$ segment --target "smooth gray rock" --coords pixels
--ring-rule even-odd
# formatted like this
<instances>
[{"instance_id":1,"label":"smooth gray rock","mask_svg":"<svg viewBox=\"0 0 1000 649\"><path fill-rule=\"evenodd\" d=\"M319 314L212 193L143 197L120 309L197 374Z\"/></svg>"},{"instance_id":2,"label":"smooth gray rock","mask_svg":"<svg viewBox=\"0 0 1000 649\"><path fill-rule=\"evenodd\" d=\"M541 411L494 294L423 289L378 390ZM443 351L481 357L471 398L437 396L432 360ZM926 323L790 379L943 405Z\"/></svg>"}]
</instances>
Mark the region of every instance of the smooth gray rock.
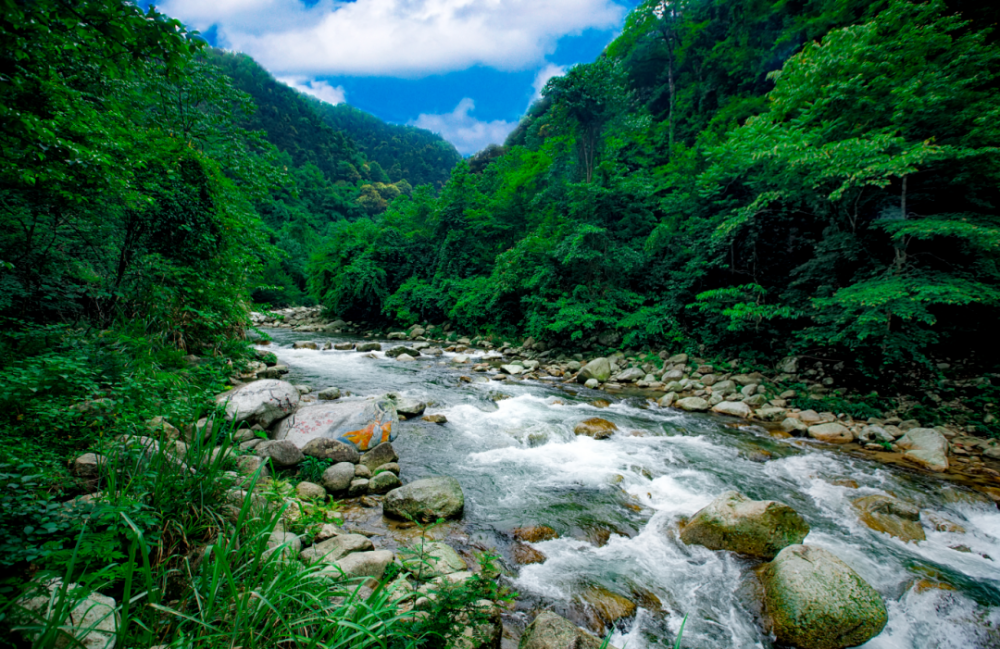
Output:
<instances>
[{"instance_id":1,"label":"smooth gray rock","mask_svg":"<svg viewBox=\"0 0 1000 649\"><path fill-rule=\"evenodd\" d=\"M302 449L304 455L320 459L324 459L332 461L336 463L347 462L354 464L358 463L360 459L360 453L354 446L333 439L322 437L318 437L309 441Z\"/></svg>"},{"instance_id":2,"label":"smooth gray rock","mask_svg":"<svg viewBox=\"0 0 1000 649\"><path fill-rule=\"evenodd\" d=\"M593 360L586 364L580 371L577 378L579 383L585 383L590 379L595 379L600 382L605 382L611 377L611 366L610 361L606 358L601 357Z\"/></svg>"},{"instance_id":3,"label":"smooth gray rock","mask_svg":"<svg viewBox=\"0 0 1000 649\"><path fill-rule=\"evenodd\" d=\"M397 413L411 417L418 416L423 413L427 406L424 402L414 399L402 397L391 397L395 405Z\"/></svg>"},{"instance_id":4,"label":"smooth gray rock","mask_svg":"<svg viewBox=\"0 0 1000 649\"><path fill-rule=\"evenodd\" d=\"M317 394L317 399L325 401L336 400L341 397L341 392L339 388L335 387L331 387L320 391Z\"/></svg>"},{"instance_id":5,"label":"smooth gray rock","mask_svg":"<svg viewBox=\"0 0 1000 649\"><path fill-rule=\"evenodd\" d=\"M369 480L368 488L371 493L380 494L386 493L401 486L401 483L397 475L389 471L384 471L377 474Z\"/></svg>"},{"instance_id":6,"label":"smooth gray rock","mask_svg":"<svg viewBox=\"0 0 1000 649\"><path fill-rule=\"evenodd\" d=\"M446 475L418 480L391 491L386 496L383 502L383 512L387 515L406 520L413 520L423 523L435 522L438 518L446 519L460 517L464 509L464 494L457 480Z\"/></svg>"},{"instance_id":7,"label":"smooth gray rock","mask_svg":"<svg viewBox=\"0 0 1000 649\"><path fill-rule=\"evenodd\" d=\"M411 549L411 553L402 561L403 568L423 579L428 579L468 570L468 566L458 553L450 546L443 542L419 540Z\"/></svg>"},{"instance_id":8,"label":"smooth gray rock","mask_svg":"<svg viewBox=\"0 0 1000 649\"><path fill-rule=\"evenodd\" d=\"M677 401L674 405L678 408L688 411L695 412L703 412L709 410L710 404L704 399L700 397L687 397Z\"/></svg>"},{"instance_id":9,"label":"smooth gray rock","mask_svg":"<svg viewBox=\"0 0 1000 649\"><path fill-rule=\"evenodd\" d=\"M381 351L381 344L376 342L368 342L359 344L354 348L358 352L362 352Z\"/></svg>"},{"instance_id":10,"label":"smooth gray rock","mask_svg":"<svg viewBox=\"0 0 1000 649\"><path fill-rule=\"evenodd\" d=\"M712 411L719 413L748 419L752 416L752 411L749 406L742 402L721 401L712 407Z\"/></svg>"},{"instance_id":11,"label":"smooth gray rock","mask_svg":"<svg viewBox=\"0 0 1000 649\"><path fill-rule=\"evenodd\" d=\"M939 431L929 428L911 428L903 436L896 440L896 444L905 450L904 458L932 471L941 472L945 471L949 468L948 453L948 441Z\"/></svg>"},{"instance_id":12,"label":"smooth gray rock","mask_svg":"<svg viewBox=\"0 0 1000 649\"><path fill-rule=\"evenodd\" d=\"M302 451L290 441L284 440L262 442L255 447L254 451L259 457L268 458L277 466L284 467L294 466L300 463L304 458Z\"/></svg>"},{"instance_id":13,"label":"smooth gray rock","mask_svg":"<svg viewBox=\"0 0 1000 649\"><path fill-rule=\"evenodd\" d=\"M268 427L274 422L288 416L296 410L299 404L300 396L298 390L288 382L272 379L264 379L249 383L219 396L216 400L220 405L224 404L227 420L239 422L246 421Z\"/></svg>"},{"instance_id":14,"label":"smooth gray rock","mask_svg":"<svg viewBox=\"0 0 1000 649\"><path fill-rule=\"evenodd\" d=\"M347 495L350 498L355 498L367 494L369 491L369 479L358 477L351 481Z\"/></svg>"},{"instance_id":15,"label":"smooth gray rock","mask_svg":"<svg viewBox=\"0 0 1000 649\"><path fill-rule=\"evenodd\" d=\"M538 614L534 621L526 628L517 649L601 649L603 643L597 637L578 627L568 620L548 610L544 610ZM616 649L608 645L608 649Z\"/></svg>"},{"instance_id":16,"label":"smooth gray rock","mask_svg":"<svg viewBox=\"0 0 1000 649\"><path fill-rule=\"evenodd\" d=\"M398 456L390 443L386 442L377 446L369 451L361 455L359 462L363 464L373 471L384 464L398 461Z\"/></svg>"},{"instance_id":17,"label":"smooth gray rock","mask_svg":"<svg viewBox=\"0 0 1000 649\"><path fill-rule=\"evenodd\" d=\"M354 465L347 462L341 462L327 468L322 475L321 482L322 486L330 493L339 493L347 490L354 478Z\"/></svg>"},{"instance_id":18,"label":"smooth gray rock","mask_svg":"<svg viewBox=\"0 0 1000 649\"><path fill-rule=\"evenodd\" d=\"M267 547L270 552L281 548L281 557L287 560L295 559L299 557L301 550L301 541L297 535L292 533L280 530L276 530L269 535L267 543Z\"/></svg>"},{"instance_id":19,"label":"smooth gray rock","mask_svg":"<svg viewBox=\"0 0 1000 649\"><path fill-rule=\"evenodd\" d=\"M302 551L300 557L302 561L308 565L319 562L331 564L354 552L366 552L374 550L374 546L368 538L359 534L341 534L325 540Z\"/></svg>"},{"instance_id":20,"label":"smooth gray rock","mask_svg":"<svg viewBox=\"0 0 1000 649\"><path fill-rule=\"evenodd\" d=\"M321 500L326 498L326 490L320 485L306 481L301 481L296 487L296 496L301 499L306 500Z\"/></svg>"},{"instance_id":21,"label":"smooth gray rock","mask_svg":"<svg viewBox=\"0 0 1000 649\"><path fill-rule=\"evenodd\" d=\"M391 551L382 550L363 552L355 552L350 554L331 565L330 572L335 571L346 578L369 577L376 579L381 579L387 566L393 561L394 556Z\"/></svg>"},{"instance_id":22,"label":"smooth gray rock","mask_svg":"<svg viewBox=\"0 0 1000 649\"><path fill-rule=\"evenodd\" d=\"M827 550L810 545L792 545L784 549L758 572L764 589L764 607L766 623L781 643L804 649L842 649L863 644L880 633L887 623L887 611L881 596L851 568Z\"/></svg>"},{"instance_id":23,"label":"smooth gray rock","mask_svg":"<svg viewBox=\"0 0 1000 649\"><path fill-rule=\"evenodd\" d=\"M630 383L642 380L645 378L645 372L639 368L634 367L626 369L614 377L616 382Z\"/></svg>"},{"instance_id":24,"label":"smooth gray rock","mask_svg":"<svg viewBox=\"0 0 1000 649\"><path fill-rule=\"evenodd\" d=\"M693 516L682 528L680 536L684 543L701 545L713 550L727 550L762 559L773 559L783 547L800 543L809 532L809 526L795 510L785 504L773 501L753 501L737 491L727 491Z\"/></svg>"},{"instance_id":25,"label":"smooth gray rock","mask_svg":"<svg viewBox=\"0 0 1000 649\"><path fill-rule=\"evenodd\" d=\"M327 401L301 407L294 415L281 421L274 429L274 438L280 440L286 439L303 449L312 439L323 438L349 442L359 450L364 451L384 441L392 441L398 429L398 419L394 404L387 398Z\"/></svg>"},{"instance_id":26,"label":"smooth gray rock","mask_svg":"<svg viewBox=\"0 0 1000 649\"><path fill-rule=\"evenodd\" d=\"M52 646L58 649L69 647L82 647L86 649L112 649L116 646L119 617L116 611L117 605L113 598L94 592L74 602L70 602L62 609L63 619L58 621L59 632L55 636ZM25 626L38 624L37 618L26 613L23 609L48 620L52 619L59 609L53 607L53 601L63 584L61 579L56 578L42 583L33 583L26 597L19 600L16 607L12 610L10 622ZM38 640L39 636L30 632L20 632L29 642ZM67 593L78 588L77 584L69 584Z\"/></svg>"}]
</instances>

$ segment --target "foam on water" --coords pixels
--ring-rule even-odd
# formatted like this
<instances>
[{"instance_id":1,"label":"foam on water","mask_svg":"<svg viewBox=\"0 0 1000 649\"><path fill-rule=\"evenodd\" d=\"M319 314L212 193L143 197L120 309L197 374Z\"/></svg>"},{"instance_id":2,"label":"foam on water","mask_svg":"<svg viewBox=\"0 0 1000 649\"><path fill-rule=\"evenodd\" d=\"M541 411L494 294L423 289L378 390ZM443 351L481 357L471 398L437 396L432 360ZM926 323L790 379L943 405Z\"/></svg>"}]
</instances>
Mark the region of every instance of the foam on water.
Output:
<instances>
[{"instance_id":1,"label":"foam on water","mask_svg":"<svg viewBox=\"0 0 1000 649\"><path fill-rule=\"evenodd\" d=\"M670 646L685 614L684 646L715 649L773 646L755 618L751 585L754 562L729 553L688 546L679 540L678 524L727 490L736 489L755 499L774 499L792 505L812 527L805 542L829 549L881 592L890 613L886 630L864 647L871 649L946 649L1000 647L1000 514L991 505L948 501L939 495L941 482L854 458L799 439L777 440L752 427L725 428L717 418L655 407L627 399L599 409L588 401L607 395L574 385L569 392L542 382L457 381L467 365L452 366L451 353L407 363L350 352L289 349L290 341L323 336L278 332L273 350L292 370L289 380L319 388L334 385L363 396L392 392L429 402L449 420L445 427L406 422L396 443L405 480L441 472L457 477L466 493L466 529L493 530L500 536L523 524L548 524L562 531L562 538L532 545L548 557L544 563L521 566L513 587L550 603L569 605L587 586L598 585L625 596L641 591L655 595L663 606L640 610L635 619L616 630L611 644L636 649ZM911 544L870 529L859 521L853 501L868 494L892 495L916 504L923 512L927 540ZM612 421L621 429L609 439L599 441L573 434L575 423L594 415ZM935 531L926 523L932 514L962 526L966 533ZM611 531L602 547L589 532L597 526ZM750 459L762 449L773 458L764 464Z\"/></svg>"}]
</instances>

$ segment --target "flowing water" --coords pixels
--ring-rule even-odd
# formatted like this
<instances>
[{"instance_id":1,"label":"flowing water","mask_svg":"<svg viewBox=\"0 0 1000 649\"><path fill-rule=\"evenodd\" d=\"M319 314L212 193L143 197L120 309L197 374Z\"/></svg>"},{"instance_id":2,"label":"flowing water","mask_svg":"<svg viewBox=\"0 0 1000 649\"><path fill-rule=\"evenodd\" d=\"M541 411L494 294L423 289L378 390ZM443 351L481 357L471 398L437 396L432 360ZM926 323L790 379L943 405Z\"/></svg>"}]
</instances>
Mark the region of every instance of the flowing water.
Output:
<instances>
[{"instance_id":1,"label":"flowing water","mask_svg":"<svg viewBox=\"0 0 1000 649\"><path fill-rule=\"evenodd\" d=\"M890 615L886 629L863 647L870 649L905 649L1000 647L1000 513L995 506L943 481L859 458L805 440L774 438L764 430L717 417L657 408L641 398L612 399L611 407L600 409L588 403L607 394L545 381L459 381L472 367L451 365L449 355L404 363L358 353L290 348L294 340L344 341L349 337L270 330L274 343L269 347L291 370L288 380L320 389L334 385L359 397L394 392L430 403L427 413L444 413L449 423L441 426L416 420L402 423L396 443L404 481L445 473L460 481L467 499L462 533L474 544L509 551L513 527L545 524L559 531L561 538L534 544L547 558L546 562L513 568L513 587L522 595L522 608L548 606L581 622L578 594L597 585L641 604L637 616L616 630L611 644L632 649L670 646L685 614L683 646L704 649L773 647L756 620L751 576L757 562L679 542L677 524L727 490L736 489L754 499L774 499L794 507L812 526L805 542L826 548L851 566L883 595ZM908 544L860 524L850 501L868 494L888 494L918 505L921 509L959 524L966 533L927 531L927 541ZM574 424L593 415L613 421L621 430L606 441L574 436ZM759 462L762 450L770 454L770 461Z\"/></svg>"}]
</instances>

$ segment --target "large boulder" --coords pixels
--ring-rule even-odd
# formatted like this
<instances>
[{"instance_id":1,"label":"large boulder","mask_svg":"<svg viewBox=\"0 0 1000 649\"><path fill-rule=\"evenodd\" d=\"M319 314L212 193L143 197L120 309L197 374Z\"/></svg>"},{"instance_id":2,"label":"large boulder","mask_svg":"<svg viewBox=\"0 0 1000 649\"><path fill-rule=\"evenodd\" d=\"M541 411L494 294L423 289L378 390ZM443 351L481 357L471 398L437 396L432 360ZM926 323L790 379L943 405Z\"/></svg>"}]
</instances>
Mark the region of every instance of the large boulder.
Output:
<instances>
[{"instance_id":1,"label":"large boulder","mask_svg":"<svg viewBox=\"0 0 1000 649\"><path fill-rule=\"evenodd\" d=\"M644 379L646 374L644 371L639 368L632 367L621 372L615 377L615 381L624 383L640 381Z\"/></svg>"},{"instance_id":2,"label":"large boulder","mask_svg":"<svg viewBox=\"0 0 1000 649\"><path fill-rule=\"evenodd\" d=\"M948 455L948 441L939 431L929 428L912 428L895 442L899 447L905 449L904 458L932 471L941 472L945 471L949 468Z\"/></svg>"},{"instance_id":3,"label":"large boulder","mask_svg":"<svg viewBox=\"0 0 1000 649\"><path fill-rule=\"evenodd\" d=\"M217 402L225 407L227 419L236 422L245 421L267 427L274 422L287 416L294 412L299 405L300 393L291 383L274 379L263 379L246 384L217 397Z\"/></svg>"},{"instance_id":4,"label":"large boulder","mask_svg":"<svg viewBox=\"0 0 1000 649\"><path fill-rule=\"evenodd\" d=\"M434 522L439 518L446 519L460 517L464 509L464 494L457 480L446 475L418 480L391 491L385 497L383 504L383 512L389 516L426 523Z\"/></svg>"},{"instance_id":5,"label":"large boulder","mask_svg":"<svg viewBox=\"0 0 1000 649\"><path fill-rule=\"evenodd\" d=\"M393 401L397 413L409 417L418 416L423 413L427 406L424 402L414 399L407 398L392 394L387 396Z\"/></svg>"},{"instance_id":6,"label":"large boulder","mask_svg":"<svg viewBox=\"0 0 1000 649\"><path fill-rule=\"evenodd\" d=\"M925 533L920 523L920 512L917 507L891 497L876 494L863 497L853 501L854 506L859 510L859 519L873 530L891 535L901 539L906 542L915 541L922 541L926 539Z\"/></svg>"},{"instance_id":7,"label":"large boulder","mask_svg":"<svg viewBox=\"0 0 1000 649\"><path fill-rule=\"evenodd\" d=\"M51 644L44 645L60 649L71 647L81 647L85 649L115 649L119 622L115 600L99 593L77 594L80 587L76 584L69 584L66 589L69 596L65 607L56 606L59 592L63 587L63 581L57 578L40 584L33 584L26 597L19 600L10 620L16 625L33 626L43 625L61 612L63 619L57 621L58 632L53 636ZM28 631L22 631L30 644L39 639L39 634ZM44 620L38 620L36 616L41 616Z\"/></svg>"},{"instance_id":8,"label":"large boulder","mask_svg":"<svg viewBox=\"0 0 1000 649\"><path fill-rule=\"evenodd\" d=\"M586 364L580 371L577 378L579 383L585 383L590 379L594 379L602 383L607 381L611 375L611 366L610 361L606 358L601 357L593 360Z\"/></svg>"},{"instance_id":9,"label":"large boulder","mask_svg":"<svg viewBox=\"0 0 1000 649\"><path fill-rule=\"evenodd\" d=\"M365 451L381 443L394 440L398 427L398 417L393 402L385 398L372 398L361 400L324 402L303 407L295 415L280 422L275 430L274 437L278 440L289 440L301 449L317 437L337 440L353 446L360 451Z\"/></svg>"},{"instance_id":10,"label":"large boulder","mask_svg":"<svg viewBox=\"0 0 1000 649\"><path fill-rule=\"evenodd\" d=\"M378 445L364 454L360 457L360 464L366 466L372 472L384 465L397 462L399 458L391 444L387 442Z\"/></svg>"},{"instance_id":11,"label":"large boulder","mask_svg":"<svg viewBox=\"0 0 1000 649\"><path fill-rule=\"evenodd\" d=\"M343 492L349 488L355 476L355 469L354 465L346 462L341 462L327 468L323 473L321 477L321 484L328 492L333 493Z\"/></svg>"},{"instance_id":12,"label":"large boulder","mask_svg":"<svg viewBox=\"0 0 1000 649\"><path fill-rule=\"evenodd\" d=\"M601 640L562 617L550 611L545 610L539 613L535 619L525 630L518 647L520 649L601 649L602 644ZM615 649L609 645L607 649Z\"/></svg>"},{"instance_id":13,"label":"large boulder","mask_svg":"<svg viewBox=\"0 0 1000 649\"><path fill-rule=\"evenodd\" d=\"M880 633L887 622L887 611L881 596L851 568L827 550L810 545L792 545L781 551L774 560L760 569L759 574L764 590L764 612L766 622L780 643L804 649L840 649L861 645Z\"/></svg>"},{"instance_id":14,"label":"large boulder","mask_svg":"<svg viewBox=\"0 0 1000 649\"><path fill-rule=\"evenodd\" d=\"M574 429L575 436L588 436L598 440L611 437L618 428L614 423L603 419L594 417L585 420L577 424Z\"/></svg>"},{"instance_id":15,"label":"large boulder","mask_svg":"<svg viewBox=\"0 0 1000 649\"><path fill-rule=\"evenodd\" d=\"M410 551L402 563L403 568L424 580L468 570L468 566L458 553L450 546L444 542L420 540Z\"/></svg>"},{"instance_id":16,"label":"large boulder","mask_svg":"<svg viewBox=\"0 0 1000 649\"><path fill-rule=\"evenodd\" d=\"M763 559L771 559L787 546L800 543L809 532L809 526L795 510L784 504L773 501L754 501L735 491L728 491L694 515L681 531L681 539L687 544L698 544L713 550L727 550Z\"/></svg>"},{"instance_id":17,"label":"large boulder","mask_svg":"<svg viewBox=\"0 0 1000 649\"><path fill-rule=\"evenodd\" d=\"M368 486L369 491L376 494L383 494L388 492L401 486L401 482L396 474L389 471L383 471L370 479Z\"/></svg>"}]
</instances>

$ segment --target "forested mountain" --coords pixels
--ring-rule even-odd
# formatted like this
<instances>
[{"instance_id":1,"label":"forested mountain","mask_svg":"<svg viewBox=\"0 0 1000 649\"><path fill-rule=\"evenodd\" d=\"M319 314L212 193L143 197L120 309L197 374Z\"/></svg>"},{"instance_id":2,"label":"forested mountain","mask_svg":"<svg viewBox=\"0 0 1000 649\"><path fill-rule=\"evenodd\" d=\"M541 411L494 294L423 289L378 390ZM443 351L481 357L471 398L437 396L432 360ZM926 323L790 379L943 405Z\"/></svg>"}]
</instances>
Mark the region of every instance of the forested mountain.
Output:
<instances>
[{"instance_id":1,"label":"forested mountain","mask_svg":"<svg viewBox=\"0 0 1000 649\"><path fill-rule=\"evenodd\" d=\"M329 126L349 134L369 161L377 162L385 172L390 183L405 179L413 186L429 184L439 188L446 182L452 169L462 158L454 146L435 133L416 127L386 123L372 115L347 104L332 105L315 99L310 99L317 111Z\"/></svg>"},{"instance_id":2,"label":"forested mountain","mask_svg":"<svg viewBox=\"0 0 1000 649\"><path fill-rule=\"evenodd\" d=\"M461 157L454 147L436 135L420 129L389 124L349 106L332 106L303 94L278 81L249 56L208 49L204 57L227 76L238 90L247 93L254 109L242 118L242 127L259 132L280 151L280 161L288 173L285 185L257 206L280 254L268 261L254 295L255 300L277 306L313 302L306 290L305 266L310 254L322 245L340 223L382 213L393 199L425 183L439 189Z\"/></svg>"},{"instance_id":3,"label":"forested mountain","mask_svg":"<svg viewBox=\"0 0 1000 649\"><path fill-rule=\"evenodd\" d=\"M989 31L997 14L975 6L970 20L959 12L970 3L817 0L805 3L756 3L739 0L645 1L630 15L622 34L598 60L553 79L510 138L501 155L458 166L439 196L422 194L394 203L387 213L343 227L309 266L311 292L335 315L403 324L450 321L465 330L529 335L550 345L635 348L680 343L710 351L768 358L794 351L842 361L855 372L899 379L934 368L933 360L952 358L991 367L998 356L979 345L1000 313L998 123L1000 54Z\"/></svg>"}]
</instances>

